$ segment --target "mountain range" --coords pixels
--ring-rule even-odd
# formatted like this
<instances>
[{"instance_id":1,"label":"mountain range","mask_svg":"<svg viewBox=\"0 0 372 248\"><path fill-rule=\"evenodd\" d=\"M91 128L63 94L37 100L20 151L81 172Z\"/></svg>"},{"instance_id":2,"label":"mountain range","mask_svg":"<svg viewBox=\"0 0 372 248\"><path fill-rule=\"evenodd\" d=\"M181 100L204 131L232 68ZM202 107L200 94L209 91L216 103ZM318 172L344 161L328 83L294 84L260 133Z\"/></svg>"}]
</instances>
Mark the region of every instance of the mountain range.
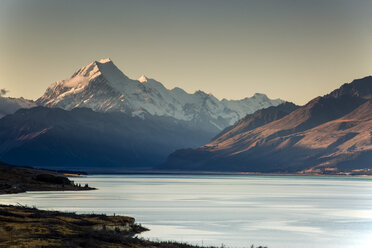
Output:
<instances>
[{"instance_id":1,"label":"mountain range","mask_svg":"<svg viewBox=\"0 0 372 248\"><path fill-rule=\"evenodd\" d=\"M181 149L171 154L165 163L157 168L170 170L227 171L264 172L298 172L302 173L311 172L318 172L322 173L348 171L371 171L372 164L372 77L369 76L344 85L325 96L315 98L302 107L286 103L258 111L252 115L248 115L234 125L226 129L218 135L209 143L196 149Z\"/></svg>"},{"instance_id":2,"label":"mountain range","mask_svg":"<svg viewBox=\"0 0 372 248\"><path fill-rule=\"evenodd\" d=\"M208 142L221 131L241 118L259 109L280 104L282 100L272 100L263 94L256 94L252 97L239 100L219 100L212 95L200 91L190 94L179 88L167 89L160 82L143 76L138 80L132 80L122 73L109 58L99 61L95 61L77 71L68 79L53 83L36 102L28 101L29 105L23 105L26 107L39 106L27 109L7 108L8 115L0 119L0 160L13 164L57 169L83 169L87 171L119 171L142 168L151 168L163 162L171 152L184 147L197 147Z\"/></svg>"},{"instance_id":3,"label":"mountain range","mask_svg":"<svg viewBox=\"0 0 372 248\"><path fill-rule=\"evenodd\" d=\"M99 112L120 112L127 113L138 116L147 113L153 116L165 116L172 117L178 120L188 121L201 128L218 132L228 126L233 124L247 114L255 112L256 110L279 104L284 101L278 99L272 100L263 94L256 94L252 97L239 100L219 100L212 95L201 91L197 91L193 94L189 94L180 88L175 88L171 90L164 87L163 84L153 79L142 76L137 80L130 79L119 70L114 64L111 59L104 59L99 61L95 61L84 67L76 71L69 79L60 81L53 84L46 90L45 94L36 101L38 104L47 107L58 107L67 110L79 107L86 107Z\"/></svg>"},{"instance_id":4,"label":"mountain range","mask_svg":"<svg viewBox=\"0 0 372 248\"><path fill-rule=\"evenodd\" d=\"M175 171L270 172L293 173L339 173L343 172L364 173L372 173L372 96L372 76L361 78L346 84L326 95L314 98L302 107L279 99L272 100L263 94L256 94L252 97L239 100L219 100L212 95L200 91L190 94L179 88L167 89L158 81L142 76L137 80L131 79L118 69L110 59L104 59L90 64L77 70L70 78L53 83L38 100L32 101L21 98L0 97L0 160L12 164L59 169L71 169L101 172L115 172L144 169Z\"/></svg>"}]
</instances>

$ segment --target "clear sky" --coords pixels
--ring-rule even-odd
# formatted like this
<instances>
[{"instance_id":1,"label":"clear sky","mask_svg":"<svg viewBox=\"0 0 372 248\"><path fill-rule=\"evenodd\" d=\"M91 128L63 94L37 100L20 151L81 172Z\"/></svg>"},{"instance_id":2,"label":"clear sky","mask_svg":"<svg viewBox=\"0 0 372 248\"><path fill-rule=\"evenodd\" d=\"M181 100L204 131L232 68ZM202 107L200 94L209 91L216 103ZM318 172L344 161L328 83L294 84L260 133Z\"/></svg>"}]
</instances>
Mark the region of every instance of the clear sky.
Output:
<instances>
[{"instance_id":1,"label":"clear sky","mask_svg":"<svg viewBox=\"0 0 372 248\"><path fill-rule=\"evenodd\" d=\"M136 78L144 74L161 82L168 88L180 87L190 92L200 89L219 98L237 99L252 95L256 92L264 93L273 98L280 98L302 104L315 97L326 93L351 80L372 74L372 1L344 0L299 0L215 1L203 0L198 1L156 0L111 1L45 0L0 0L0 87L9 90L9 96L35 99L42 95L47 87L55 81L67 78L77 69L95 60L108 57L129 77Z\"/></svg>"}]
</instances>

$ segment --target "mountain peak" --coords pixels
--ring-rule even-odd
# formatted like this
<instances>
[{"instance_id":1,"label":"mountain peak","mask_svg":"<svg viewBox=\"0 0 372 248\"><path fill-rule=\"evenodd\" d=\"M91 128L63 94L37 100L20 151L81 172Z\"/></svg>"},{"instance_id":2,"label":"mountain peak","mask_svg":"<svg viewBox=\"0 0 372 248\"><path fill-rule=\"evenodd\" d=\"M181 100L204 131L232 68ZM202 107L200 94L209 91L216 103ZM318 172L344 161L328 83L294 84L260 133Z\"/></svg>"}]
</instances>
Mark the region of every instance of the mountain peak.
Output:
<instances>
[{"instance_id":1,"label":"mountain peak","mask_svg":"<svg viewBox=\"0 0 372 248\"><path fill-rule=\"evenodd\" d=\"M98 62L102 64L107 63L111 63L109 62L113 63L113 61L109 58L104 58L106 59L102 59L98 61Z\"/></svg>"},{"instance_id":2,"label":"mountain peak","mask_svg":"<svg viewBox=\"0 0 372 248\"><path fill-rule=\"evenodd\" d=\"M71 78L73 78L77 76L89 78L95 77L99 75L105 71L115 71L119 70L114 64L110 58L106 58L98 61L94 61L87 65L79 69L73 74Z\"/></svg>"},{"instance_id":3,"label":"mountain peak","mask_svg":"<svg viewBox=\"0 0 372 248\"><path fill-rule=\"evenodd\" d=\"M98 76L102 75L109 81L116 83L119 81L128 79L129 78L120 71L120 70L113 62L110 58L106 58L98 61L95 61L80 69L71 77L71 79L77 76L81 76L82 77L87 78L90 80Z\"/></svg>"},{"instance_id":4,"label":"mountain peak","mask_svg":"<svg viewBox=\"0 0 372 248\"><path fill-rule=\"evenodd\" d=\"M142 83L149 81L148 80L148 78L144 75L143 75L137 80Z\"/></svg>"}]
</instances>

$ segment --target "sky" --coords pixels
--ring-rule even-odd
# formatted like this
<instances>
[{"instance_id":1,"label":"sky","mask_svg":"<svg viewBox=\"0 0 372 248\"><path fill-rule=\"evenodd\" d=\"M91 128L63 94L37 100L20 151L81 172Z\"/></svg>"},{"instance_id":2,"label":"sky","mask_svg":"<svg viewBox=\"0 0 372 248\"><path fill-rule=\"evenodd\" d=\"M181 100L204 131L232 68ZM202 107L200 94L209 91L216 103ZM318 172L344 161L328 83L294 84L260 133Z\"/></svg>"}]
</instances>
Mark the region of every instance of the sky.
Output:
<instances>
[{"instance_id":1,"label":"sky","mask_svg":"<svg viewBox=\"0 0 372 248\"><path fill-rule=\"evenodd\" d=\"M7 96L37 99L51 83L70 77L75 70L93 61L109 57L128 76L135 79L144 74L161 82L168 88L180 87L191 93L200 89L221 99L239 99L251 96L257 92L266 94L272 98L278 98L302 104L317 96L326 94L345 83L372 74L372 1L326 0L303 1L299 0L218 1L202 0L198 1L164 0L103 1L63 0L0 0L0 89L8 90Z\"/></svg>"}]
</instances>

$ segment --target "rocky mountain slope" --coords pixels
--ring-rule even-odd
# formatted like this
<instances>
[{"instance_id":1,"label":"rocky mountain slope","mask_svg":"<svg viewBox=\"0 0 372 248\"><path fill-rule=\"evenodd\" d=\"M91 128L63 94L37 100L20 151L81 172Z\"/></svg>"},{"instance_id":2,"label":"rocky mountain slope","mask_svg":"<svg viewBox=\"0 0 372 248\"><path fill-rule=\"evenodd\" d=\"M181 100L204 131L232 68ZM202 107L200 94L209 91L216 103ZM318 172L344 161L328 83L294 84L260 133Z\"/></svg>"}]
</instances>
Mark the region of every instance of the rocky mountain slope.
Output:
<instances>
[{"instance_id":1,"label":"rocky mountain slope","mask_svg":"<svg viewBox=\"0 0 372 248\"><path fill-rule=\"evenodd\" d=\"M238 134L244 132L251 130L268 123L281 118L295 110L300 107L290 102L284 102L277 106L273 106L259 110L258 110L252 114L249 114L235 123L235 124L230 126L226 128L216 136L213 140L220 141Z\"/></svg>"},{"instance_id":2,"label":"rocky mountain slope","mask_svg":"<svg viewBox=\"0 0 372 248\"><path fill-rule=\"evenodd\" d=\"M251 129L251 120L249 116L224 132L207 145L196 149L186 149L177 151L170 155L168 159L160 168L167 169L191 170L226 171L284 172L314 171L321 172L331 172L357 170L369 170L372 166L372 141L371 137L372 129L372 77L369 76L344 85L327 95L313 99L303 107L298 108L281 118Z\"/></svg>"},{"instance_id":3,"label":"rocky mountain slope","mask_svg":"<svg viewBox=\"0 0 372 248\"><path fill-rule=\"evenodd\" d=\"M165 116L172 117L178 120L189 121L199 127L210 130L215 130L216 134L226 127L233 124L238 120L247 114L255 112L256 110L280 104L283 101L279 99L272 100L263 94L256 94L250 98L245 98L241 100L219 100L212 95L200 91L190 94L179 88L175 88L171 90L164 87L163 84L153 79L143 76L136 80L130 79L119 70L110 59L103 59L105 60L95 61L84 67L76 71L69 79L56 82L47 89L44 95L37 100L38 104L48 107L58 107L67 110L79 107L86 107L101 112L110 112L117 111L139 116L141 116L145 113L155 116Z\"/></svg>"}]
</instances>

